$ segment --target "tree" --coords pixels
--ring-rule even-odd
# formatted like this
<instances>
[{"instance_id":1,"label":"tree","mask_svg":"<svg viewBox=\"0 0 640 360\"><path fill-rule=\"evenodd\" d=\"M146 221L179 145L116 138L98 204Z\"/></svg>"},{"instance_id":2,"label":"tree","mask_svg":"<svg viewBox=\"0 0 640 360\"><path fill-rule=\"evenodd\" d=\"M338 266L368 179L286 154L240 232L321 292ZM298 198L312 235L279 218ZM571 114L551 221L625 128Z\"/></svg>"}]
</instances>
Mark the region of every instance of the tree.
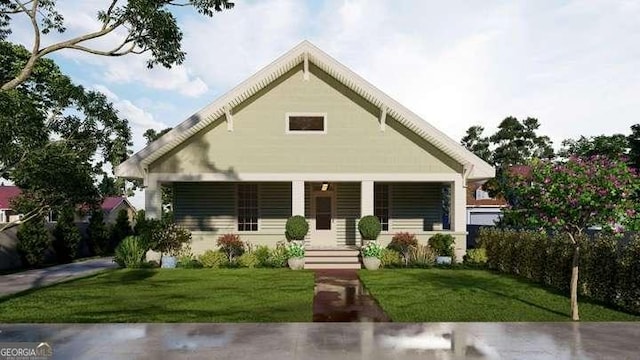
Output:
<instances>
[{"instance_id":1,"label":"tree","mask_svg":"<svg viewBox=\"0 0 640 360\"><path fill-rule=\"evenodd\" d=\"M17 206L28 205L19 210L27 214L23 221L41 216L51 210L57 211L65 206L73 207L79 204L95 204L100 197L95 185L96 178L107 175L103 169L105 164L117 165L128 156L128 148L131 144L131 135L128 121L119 117L117 112L103 94L85 89L72 83L60 70L52 60L40 59L35 64L30 78L14 89L0 92L0 139L0 177L10 179L23 190L21 198L17 200ZM19 64L30 57L30 53L22 46L0 41L0 57L7 66L0 67L0 81L10 80L19 70Z\"/></svg>"},{"instance_id":2,"label":"tree","mask_svg":"<svg viewBox=\"0 0 640 360\"><path fill-rule=\"evenodd\" d=\"M33 44L30 56L16 65L20 70L12 78L2 80L0 89L3 91L13 89L27 80L32 74L37 61L47 55L63 49L73 49L97 55L115 57L130 54L151 53L146 65L150 68L158 64L168 68L182 63L186 54L181 50L182 32L174 15L175 10L189 6L202 15L212 17L215 12L233 8L235 3L225 0L136 0L122 1L116 0L106 1L104 7L95 10L100 24L95 30L45 46L41 46L41 37L53 31L64 33L66 29L64 16L58 11L56 0L0 0L0 40L4 40L11 31L11 22L14 17L22 16L30 21L33 29ZM96 47L94 41L108 36L120 39L118 44L108 49Z\"/></svg>"},{"instance_id":3,"label":"tree","mask_svg":"<svg viewBox=\"0 0 640 360\"><path fill-rule=\"evenodd\" d=\"M492 154L490 148L490 142L489 138L483 136L484 128L481 126L472 126L466 131L466 135L462 138L461 143L463 146L488 163L492 163Z\"/></svg>"},{"instance_id":4,"label":"tree","mask_svg":"<svg viewBox=\"0 0 640 360\"><path fill-rule=\"evenodd\" d=\"M518 201L512 208L506 211L505 216L519 219L522 226L532 229L538 229L568 236L573 246L573 256L570 288L571 296L571 312L573 320L579 320L577 295L580 249L583 231L590 226L600 226L609 231L621 231L620 226L638 220L632 195L640 187L640 183L636 170L628 167L622 159L613 160L601 155L596 155L587 159L572 157L565 161L554 161L537 160L531 162L529 171L525 172L510 171L506 173L513 190L517 195Z\"/></svg>"},{"instance_id":5,"label":"tree","mask_svg":"<svg viewBox=\"0 0 640 360\"><path fill-rule=\"evenodd\" d=\"M600 155L605 156L611 159L617 159L629 153L629 141L626 135L620 134L609 135L611 136L604 135L588 137L581 136L578 140L567 139L562 142L562 148L558 153L559 156L566 158L573 156L587 158L596 155Z\"/></svg>"},{"instance_id":6,"label":"tree","mask_svg":"<svg viewBox=\"0 0 640 360\"><path fill-rule=\"evenodd\" d=\"M74 221L74 209L71 207L64 207L59 213L58 220L53 232L54 238L53 246L59 261L63 263L69 262L75 258L78 251L78 247L81 241L81 235L79 230Z\"/></svg>"},{"instance_id":7,"label":"tree","mask_svg":"<svg viewBox=\"0 0 640 360\"><path fill-rule=\"evenodd\" d=\"M21 224L18 229L17 236L18 240L17 249L21 256L23 261L29 266L40 266L44 264L45 258L45 253L49 248L51 244L49 233L45 227L44 219L38 219L38 220Z\"/></svg>"},{"instance_id":8,"label":"tree","mask_svg":"<svg viewBox=\"0 0 640 360\"><path fill-rule=\"evenodd\" d=\"M109 233L107 228L104 223L104 214L100 208L96 208L91 210L89 223L88 228L88 234L90 246L92 250L94 255L103 255L107 253L109 244Z\"/></svg>"},{"instance_id":9,"label":"tree","mask_svg":"<svg viewBox=\"0 0 640 360\"><path fill-rule=\"evenodd\" d=\"M640 169L640 123L631 126L631 133L628 137L628 145L630 149L629 154L631 166L632 166L636 169Z\"/></svg>"},{"instance_id":10,"label":"tree","mask_svg":"<svg viewBox=\"0 0 640 360\"><path fill-rule=\"evenodd\" d=\"M117 214L116 221L111 228L110 235L110 249L115 249L122 240L128 236L134 234L130 224L129 219L129 215L125 209L121 209Z\"/></svg>"}]
</instances>

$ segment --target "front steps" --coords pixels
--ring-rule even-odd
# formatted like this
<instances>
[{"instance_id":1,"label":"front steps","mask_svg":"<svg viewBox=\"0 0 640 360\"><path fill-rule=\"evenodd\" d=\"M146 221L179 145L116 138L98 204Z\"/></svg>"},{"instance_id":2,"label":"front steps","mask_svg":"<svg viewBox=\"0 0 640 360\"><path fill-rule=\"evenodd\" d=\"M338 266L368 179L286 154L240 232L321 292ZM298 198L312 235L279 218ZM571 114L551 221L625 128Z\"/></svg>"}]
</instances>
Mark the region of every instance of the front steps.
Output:
<instances>
[{"instance_id":1,"label":"front steps","mask_svg":"<svg viewBox=\"0 0 640 360\"><path fill-rule=\"evenodd\" d=\"M354 247L352 248L346 247L344 248L306 248L305 253L305 269L361 269L361 264L359 256L359 251Z\"/></svg>"}]
</instances>

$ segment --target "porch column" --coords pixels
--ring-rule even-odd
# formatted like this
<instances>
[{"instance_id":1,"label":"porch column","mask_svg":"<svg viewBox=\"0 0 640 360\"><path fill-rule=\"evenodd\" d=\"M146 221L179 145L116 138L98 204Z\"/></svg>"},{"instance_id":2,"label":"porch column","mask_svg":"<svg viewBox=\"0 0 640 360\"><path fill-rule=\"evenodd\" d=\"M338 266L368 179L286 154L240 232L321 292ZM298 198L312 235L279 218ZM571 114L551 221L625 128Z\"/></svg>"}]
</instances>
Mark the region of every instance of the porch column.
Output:
<instances>
[{"instance_id":1,"label":"porch column","mask_svg":"<svg viewBox=\"0 0 640 360\"><path fill-rule=\"evenodd\" d=\"M151 219L157 219L161 218L162 206L162 196L161 187L159 182L154 180L155 181L149 181L145 190L145 212L146 218Z\"/></svg>"},{"instance_id":2,"label":"porch column","mask_svg":"<svg viewBox=\"0 0 640 360\"><path fill-rule=\"evenodd\" d=\"M451 183L450 200L450 214L449 214L451 226L451 230L457 232L466 232L466 190L462 178L458 178L453 182Z\"/></svg>"},{"instance_id":3,"label":"porch column","mask_svg":"<svg viewBox=\"0 0 640 360\"><path fill-rule=\"evenodd\" d=\"M305 181L291 181L292 190L292 194L291 199L292 203L291 206L292 212L292 216L298 215L305 216Z\"/></svg>"},{"instance_id":4,"label":"porch column","mask_svg":"<svg viewBox=\"0 0 640 360\"><path fill-rule=\"evenodd\" d=\"M361 209L360 218L368 215L374 215L374 181L361 181Z\"/></svg>"}]
</instances>

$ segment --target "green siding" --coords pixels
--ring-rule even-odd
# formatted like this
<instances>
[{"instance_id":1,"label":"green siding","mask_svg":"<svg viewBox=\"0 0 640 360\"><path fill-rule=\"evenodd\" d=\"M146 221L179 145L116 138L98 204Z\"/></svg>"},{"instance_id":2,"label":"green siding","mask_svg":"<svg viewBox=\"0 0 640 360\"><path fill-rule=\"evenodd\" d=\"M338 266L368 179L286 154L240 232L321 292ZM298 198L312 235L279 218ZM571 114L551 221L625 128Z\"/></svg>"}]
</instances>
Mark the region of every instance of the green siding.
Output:
<instances>
[{"instance_id":1,"label":"green siding","mask_svg":"<svg viewBox=\"0 0 640 360\"><path fill-rule=\"evenodd\" d=\"M211 232L213 236L230 232L237 233L236 222L236 183L214 182L181 182L174 184L174 213L177 223L193 231L204 231ZM283 235L286 221L291 213L291 183L262 183L258 185L259 209L259 232L240 232L249 235L258 234Z\"/></svg>"},{"instance_id":2,"label":"green siding","mask_svg":"<svg viewBox=\"0 0 640 360\"><path fill-rule=\"evenodd\" d=\"M337 243L339 246L359 244L359 234L357 234L357 222L360 217L360 209L361 205L360 201L361 187L361 183L339 183L337 187L337 217L336 221L337 239Z\"/></svg>"},{"instance_id":3,"label":"green siding","mask_svg":"<svg viewBox=\"0 0 640 360\"><path fill-rule=\"evenodd\" d=\"M386 131L380 131L378 119L380 111L318 68L311 66L310 80L303 80L301 67L297 67L254 96L232 109L234 124L234 131L228 131L223 116L178 147L149 166L151 172L174 173L225 173L231 176L240 173L452 173L461 172L461 166L388 115ZM286 134L285 129L285 115L289 112L327 113L327 134Z\"/></svg>"},{"instance_id":4,"label":"green siding","mask_svg":"<svg viewBox=\"0 0 640 360\"><path fill-rule=\"evenodd\" d=\"M390 187L391 196L390 207L391 205L390 214L391 219L390 232L407 231L416 233L426 231L431 231L433 222L442 222L442 198L441 191L442 185L439 183L392 183Z\"/></svg>"}]
</instances>

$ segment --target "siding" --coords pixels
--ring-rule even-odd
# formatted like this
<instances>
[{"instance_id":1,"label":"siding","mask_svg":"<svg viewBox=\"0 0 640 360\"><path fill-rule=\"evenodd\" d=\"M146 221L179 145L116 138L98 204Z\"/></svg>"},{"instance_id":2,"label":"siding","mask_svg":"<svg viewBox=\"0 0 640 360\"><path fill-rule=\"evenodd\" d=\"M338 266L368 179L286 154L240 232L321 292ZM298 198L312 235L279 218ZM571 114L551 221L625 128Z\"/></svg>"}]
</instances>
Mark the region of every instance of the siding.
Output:
<instances>
[{"instance_id":1,"label":"siding","mask_svg":"<svg viewBox=\"0 0 640 360\"><path fill-rule=\"evenodd\" d=\"M394 183L390 185L391 206L390 213L391 221L390 228L390 232L408 231L416 233L426 231L431 231L433 222L442 222L442 218L443 214L441 201L442 197L441 192L442 185L439 183Z\"/></svg>"},{"instance_id":2,"label":"siding","mask_svg":"<svg viewBox=\"0 0 640 360\"><path fill-rule=\"evenodd\" d=\"M174 184L174 213L177 223L193 231L203 231L212 232L216 235L230 232L237 233L236 220L236 183L217 182L189 183L180 182ZM258 185L259 207L259 232L241 232L248 235L261 234L277 235L283 239L286 220L291 215L291 184L287 183L263 183Z\"/></svg>"},{"instance_id":3,"label":"siding","mask_svg":"<svg viewBox=\"0 0 640 360\"><path fill-rule=\"evenodd\" d=\"M388 115L386 130L380 132L379 121L380 108L375 107L316 67L312 66L309 80L304 81L300 65L251 98L233 108L234 131L227 131L223 116L172 151L150 165L150 171L156 173L225 173L229 175L250 173L462 173L462 166ZM285 114L291 112L327 113L327 134L289 134L285 133Z\"/></svg>"},{"instance_id":4,"label":"siding","mask_svg":"<svg viewBox=\"0 0 640 360\"><path fill-rule=\"evenodd\" d=\"M339 246L359 244L359 235L357 232L357 222L360 217L360 202L361 184L358 182L351 182L349 183L339 183L337 187L336 228L337 234L337 245Z\"/></svg>"}]
</instances>

